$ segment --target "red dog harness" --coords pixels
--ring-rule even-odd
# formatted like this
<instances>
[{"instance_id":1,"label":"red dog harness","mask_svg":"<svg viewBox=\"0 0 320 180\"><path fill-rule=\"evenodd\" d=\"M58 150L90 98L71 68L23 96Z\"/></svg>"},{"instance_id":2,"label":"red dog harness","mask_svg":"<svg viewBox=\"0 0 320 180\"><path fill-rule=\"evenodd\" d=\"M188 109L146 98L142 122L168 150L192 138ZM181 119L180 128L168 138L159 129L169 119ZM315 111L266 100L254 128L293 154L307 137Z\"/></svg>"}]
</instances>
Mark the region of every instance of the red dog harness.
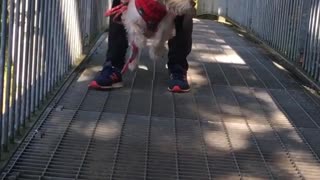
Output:
<instances>
[{"instance_id":1,"label":"red dog harness","mask_svg":"<svg viewBox=\"0 0 320 180\"><path fill-rule=\"evenodd\" d=\"M164 18L167 13L166 7L162 4L155 0L135 0L135 3L137 10L142 18L143 18L147 25L148 30L155 32L160 21Z\"/></svg>"},{"instance_id":2,"label":"red dog harness","mask_svg":"<svg viewBox=\"0 0 320 180\"><path fill-rule=\"evenodd\" d=\"M143 18L147 25L147 29L153 32L155 32L157 29L159 23L164 17L167 13L166 7L162 4L155 0L135 0L135 5L140 16ZM128 7L129 0L127 0L109 10L105 13L105 16L110 16L114 15L113 20L114 21L120 23L122 22L117 21L117 19L123 12L127 10L127 5Z\"/></svg>"},{"instance_id":3,"label":"red dog harness","mask_svg":"<svg viewBox=\"0 0 320 180\"><path fill-rule=\"evenodd\" d=\"M164 17L167 13L166 7L157 1L155 0L135 0L135 5L139 14L147 24L147 29L153 32L157 31L157 28L159 23ZM120 23L122 22L117 21L117 19L123 12L127 10L128 6L130 0L127 0L109 10L105 13L105 16L110 16L114 15L113 20L115 22ZM127 71L128 67L129 64L135 59L138 54L138 48L133 42L131 45L132 50L131 55L126 63L123 68L121 72L123 74Z\"/></svg>"}]
</instances>

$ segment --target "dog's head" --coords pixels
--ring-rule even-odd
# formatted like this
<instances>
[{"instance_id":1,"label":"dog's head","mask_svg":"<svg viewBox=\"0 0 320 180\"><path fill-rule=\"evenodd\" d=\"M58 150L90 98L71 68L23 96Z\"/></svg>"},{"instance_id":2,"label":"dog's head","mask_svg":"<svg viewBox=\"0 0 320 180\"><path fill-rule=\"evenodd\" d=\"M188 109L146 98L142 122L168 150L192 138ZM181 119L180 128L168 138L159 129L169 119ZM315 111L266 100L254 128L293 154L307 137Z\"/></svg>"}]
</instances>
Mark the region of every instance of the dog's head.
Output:
<instances>
[{"instance_id":1,"label":"dog's head","mask_svg":"<svg viewBox=\"0 0 320 180\"><path fill-rule=\"evenodd\" d=\"M195 15L195 7L194 9L195 4L194 0L157 0L159 1L164 4L165 4L169 12L173 13L177 15L183 15L188 14Z\"/></svg>"}]
</instances>

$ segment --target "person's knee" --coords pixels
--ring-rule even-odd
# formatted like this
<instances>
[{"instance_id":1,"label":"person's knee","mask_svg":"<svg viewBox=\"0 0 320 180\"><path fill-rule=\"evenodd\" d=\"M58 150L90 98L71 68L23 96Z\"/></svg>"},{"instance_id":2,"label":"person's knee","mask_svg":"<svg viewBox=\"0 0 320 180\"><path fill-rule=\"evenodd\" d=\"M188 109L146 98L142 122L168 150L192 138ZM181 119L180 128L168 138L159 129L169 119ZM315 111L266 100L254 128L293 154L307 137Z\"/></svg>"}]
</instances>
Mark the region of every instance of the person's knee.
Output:
<instances>
[{"instance_id":1,"label":"person's knee","mask_svg":"<svg viewBox=\"0 0 320 180\"><path fill-rule=\"evenodd\" d=\"M188 35L191 35L193 30L193 16L189 15L184 15L182 16L177 16L175 20L175 26L177 33L181 32Z\"/></svg>"}]
</instances>

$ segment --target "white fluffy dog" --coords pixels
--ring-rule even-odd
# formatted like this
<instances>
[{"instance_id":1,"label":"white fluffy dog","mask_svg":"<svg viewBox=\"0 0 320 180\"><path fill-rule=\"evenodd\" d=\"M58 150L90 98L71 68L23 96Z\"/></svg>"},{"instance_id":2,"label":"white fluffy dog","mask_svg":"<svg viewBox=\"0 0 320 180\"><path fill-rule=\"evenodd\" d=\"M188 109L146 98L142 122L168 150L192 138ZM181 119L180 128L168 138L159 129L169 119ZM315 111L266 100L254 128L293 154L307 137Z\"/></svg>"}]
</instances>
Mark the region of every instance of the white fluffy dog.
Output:
<instances>
[{"instance_id":1,"label":"white fluffy dog","mask_svg":"<svg viewBox=\"0 0 320 180\"><path fill-rule=\"evenodd\" d=\"M194 15L195 13L194 5L195 5L193 0L121 0L127 7L123 10L121 18L122 18L122 22L127 32L129 45L131 48L132 53L130 58L127 63L127 66L129 63L129 69L133 70L137 66L139 58L140 50L146 46L147 39L150 39L152 41L151 46L149 50L149 54L151 59L155 60L163 57L166 50L165 45L166 41L173 37L175 34L175 27L174 20L177 15L181 15L190 14ZM152 6L157 8L152 9L147 9ZM157 15L152 17L150 14Z\"/></svg>"}]
</instances>

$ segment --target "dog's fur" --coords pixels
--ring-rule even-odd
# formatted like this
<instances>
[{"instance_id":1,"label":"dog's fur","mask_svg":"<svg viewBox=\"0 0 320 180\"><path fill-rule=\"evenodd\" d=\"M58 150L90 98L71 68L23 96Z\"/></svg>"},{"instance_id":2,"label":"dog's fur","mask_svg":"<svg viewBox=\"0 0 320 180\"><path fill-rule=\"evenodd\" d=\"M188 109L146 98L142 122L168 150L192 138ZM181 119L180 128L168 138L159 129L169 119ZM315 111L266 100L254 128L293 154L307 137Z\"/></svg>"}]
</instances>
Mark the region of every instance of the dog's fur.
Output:
<instances>
[{"instance_id":1,"label":"dog's fur","mask_svg":"<svg viewBox=\"0 0 320 180\"><path fill-rule=\"evenodd\" d=\"M195 11L191 0L156 0L166 6L168 12L159 24L158 29L155 33L153 33L147 30L146 23L139 14L136 8L135 4L135 0L129 0L128 8L122 15L122 21L124 25L127 32L129 44L130 46L133 43L138 47L139 51L146 46L147 39L151 39L153 41L151 46L149 50L149 54L151 59L155 60L163 57L166 50L165 45L166 41L173 37L175 34L175 27L174 20L177 15L194 14ZM134 62L129 65L129 67L132 71L138 63L139 54Z\"/></svg>"}]
</instances>

